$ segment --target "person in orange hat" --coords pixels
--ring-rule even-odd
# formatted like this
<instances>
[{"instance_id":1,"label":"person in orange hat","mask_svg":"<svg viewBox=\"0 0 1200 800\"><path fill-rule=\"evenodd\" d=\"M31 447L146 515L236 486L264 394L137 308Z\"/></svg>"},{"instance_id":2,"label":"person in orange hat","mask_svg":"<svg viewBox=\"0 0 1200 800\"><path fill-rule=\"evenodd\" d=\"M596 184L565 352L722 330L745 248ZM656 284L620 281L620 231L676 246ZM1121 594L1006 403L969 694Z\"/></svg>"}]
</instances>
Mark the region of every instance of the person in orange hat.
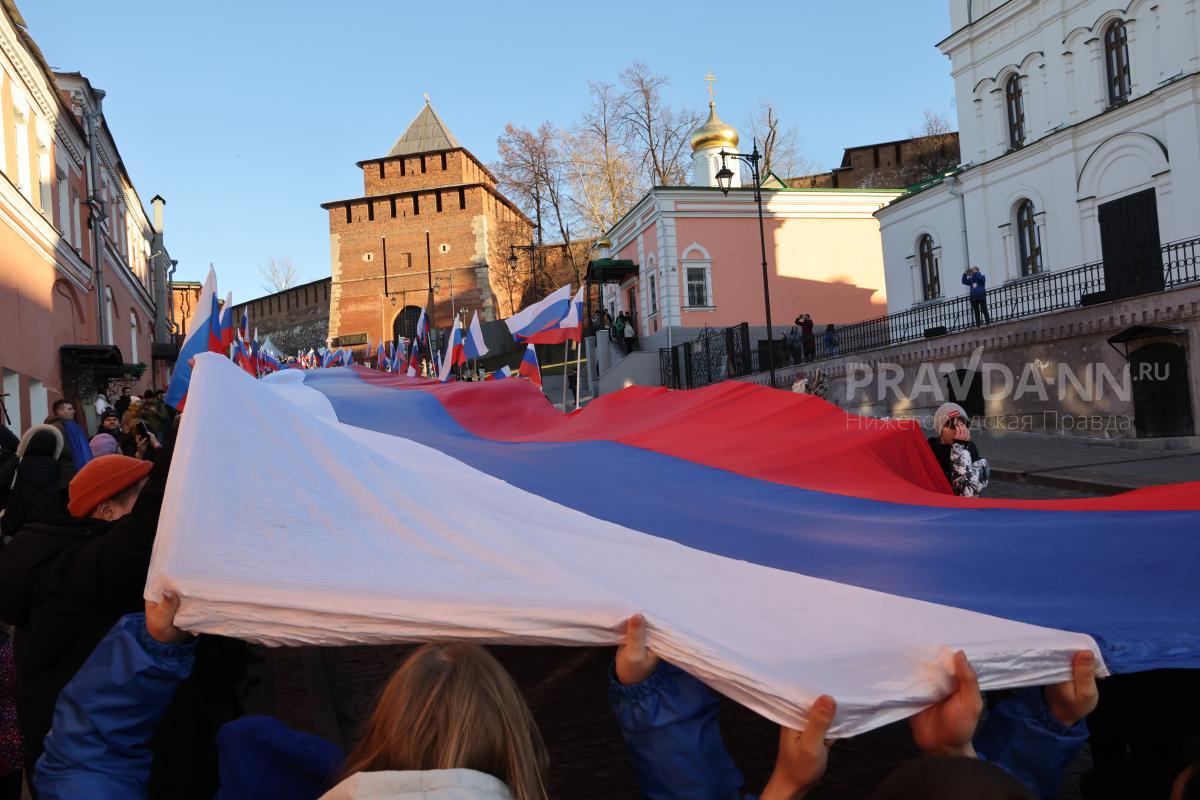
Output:
<instances>
[{"instance_id":1,"label":"person in orange hat","mask_svg":"<svg viewBox=\"0 0 1200 800\"><path fill-rule=\"evenodd\" d=\"M92 459L75 474L69 485L68 516L51 517L23 527L0 553L0 619L15 627L13 654L18 678L17 711L25 748L26 776L30 780L60 692L119 618L143 608L142 594L160 513L170 459L169 451L155 463L114 453Z\"/></svg>"}]
</instances>

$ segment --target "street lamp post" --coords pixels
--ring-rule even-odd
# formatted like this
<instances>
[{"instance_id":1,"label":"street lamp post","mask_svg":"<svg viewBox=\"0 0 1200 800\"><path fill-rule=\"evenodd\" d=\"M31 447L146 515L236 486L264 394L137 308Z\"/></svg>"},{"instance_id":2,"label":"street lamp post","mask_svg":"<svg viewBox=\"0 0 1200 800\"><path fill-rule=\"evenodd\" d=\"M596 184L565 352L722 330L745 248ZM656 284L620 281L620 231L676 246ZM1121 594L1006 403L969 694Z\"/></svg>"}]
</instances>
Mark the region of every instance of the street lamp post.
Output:
<instances>
[{"instance_id":1,"label":"street lamp post","mask_svg":"<svg viewBox=\"0 0 1200 800\"><path fill-rule=\"evenodd\" d=\"M723 193L727 196L731 187L733 173L726 163L727 158L745 162L750 166L753 181L754 197L756 201L760 234L761 261L765 310L768 339L767 358L770 381L774 389L776 381L774 358L774 344L769 289L769 277L765 245L765 237L759 164L761 157L755 140L751 154L732 153L720 150L722 165L715 177Z\"/></svg>"},{"instance_id":2,"label":"street lamp post","mask_svg":"<svg viewBox=\"0 0 1200 800\"><path fill-rule=\"evenodd\" d=\"M531 277L534 282L535 296L539 288L537 284L537 272L535 259L538 249L538 245L531 239L530 244L526 245L510 244L510 255L507 260L514 274L519 264L519 259L516 250L524 250L530 252L530 261Z\"/></svg>"}]
</instances>

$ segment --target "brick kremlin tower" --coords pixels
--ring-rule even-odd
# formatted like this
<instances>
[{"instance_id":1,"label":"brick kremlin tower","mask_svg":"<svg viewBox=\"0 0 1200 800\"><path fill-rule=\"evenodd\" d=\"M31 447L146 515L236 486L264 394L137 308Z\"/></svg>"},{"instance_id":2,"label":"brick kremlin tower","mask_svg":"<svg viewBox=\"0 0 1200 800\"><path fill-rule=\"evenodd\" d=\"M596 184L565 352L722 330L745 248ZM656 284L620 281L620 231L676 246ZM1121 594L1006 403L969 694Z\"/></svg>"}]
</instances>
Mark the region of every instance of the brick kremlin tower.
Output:
<instances>
[{"instance_id":1,"label":"brick kremlin tower","mask_svg":"<svg viewBox=\"0 0 1200 800\"><path fill-rule=\"evenodd\" d=\"M332 282L330 298L329 334L335 345L354 346L412 335L422 307L429 307L435 327L448 327L456 314L478 310L485 321L500 317L501 278L490 267L506 265L511 242L529 242L530 220L496 188L497 179L479 159L459 144L427 99L424 106L385 156L356 162L363 174L363 196L321 204L329 213Z\"/></svg>"}]
</instances>

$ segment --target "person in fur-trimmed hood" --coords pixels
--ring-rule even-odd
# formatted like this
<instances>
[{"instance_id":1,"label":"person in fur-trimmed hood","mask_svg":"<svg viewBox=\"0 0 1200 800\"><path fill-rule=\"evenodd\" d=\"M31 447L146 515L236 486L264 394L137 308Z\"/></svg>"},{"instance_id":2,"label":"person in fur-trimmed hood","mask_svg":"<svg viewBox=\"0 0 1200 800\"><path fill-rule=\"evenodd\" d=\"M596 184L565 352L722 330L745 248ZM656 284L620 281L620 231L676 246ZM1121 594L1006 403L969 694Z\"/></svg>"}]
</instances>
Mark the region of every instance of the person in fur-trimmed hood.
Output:
<instances>
[{"instance_id":1,"label":"person in fur-trimmed hood","mask_svg":"<svg viewBox=\"0 0 1200 800\"><path fill-rule=\"evenodd\" d=\"M0 481L7 492L0 528L4 536L12 536L25 525L66 513L59 485L61 473L59 460L64 447L63 436L55 426L42 424L33 426L24 434L17 448L17 458L4 466L0 473Z\"/></svg>"}]
</instances>

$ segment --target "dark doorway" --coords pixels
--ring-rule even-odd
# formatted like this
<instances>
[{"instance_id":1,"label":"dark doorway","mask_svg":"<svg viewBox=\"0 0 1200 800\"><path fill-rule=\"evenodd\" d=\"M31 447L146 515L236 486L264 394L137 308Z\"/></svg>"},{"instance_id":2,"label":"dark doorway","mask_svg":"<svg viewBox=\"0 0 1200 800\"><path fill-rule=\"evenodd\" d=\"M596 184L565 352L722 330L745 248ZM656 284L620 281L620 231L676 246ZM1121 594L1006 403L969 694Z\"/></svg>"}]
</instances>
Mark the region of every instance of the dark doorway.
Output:
<instances>
[{"instance_id":1,"label":"dark doorway","mask_svg":"<svg viewBox=\"0 0 1200 800\"><path fill-rule=\"evenodd\" d=\"M1164 290L1164 283L1155 189L1148 189L1099 205L1099 220L1107 299L1115 299Z\"/></svg>"},{"instance_id":2,"label":"dark doorway","mask_svg":"<svg viewBox=\"0 0 1200 800\"><path fill-rule=\"evenodd\" d=\"M974 419L983 417L985 413L982 374L965 369L959 369L952 375L947 375L947 396L949 400L962 406L968 416ZM962 391L956 391L956 384L960 387Z\"/></svg>"},{"instance_id":3,"label":"dark doorway","mask_svg":"<svg viewBox=\"0 0 1200 800\"><path fill-rule=\"evenodd\" d=\"M1185 347L1167 342L1157 342L1136 349L1129 355L1136 431L1139 437L1195 436Z\"/></svg>"},{"instance_id":4,"label":"dark doorway","mask_svg":"<svg viewBox=\"0 0 1200 800\"><path fill-rule=\"evenodd\" d=\"M396 316L393 321L393 339L402 337L406 340L414 339L416 335L416 326L421 314L421 308L414 306L405 306Z\"/></svg>"}]
</instances>

